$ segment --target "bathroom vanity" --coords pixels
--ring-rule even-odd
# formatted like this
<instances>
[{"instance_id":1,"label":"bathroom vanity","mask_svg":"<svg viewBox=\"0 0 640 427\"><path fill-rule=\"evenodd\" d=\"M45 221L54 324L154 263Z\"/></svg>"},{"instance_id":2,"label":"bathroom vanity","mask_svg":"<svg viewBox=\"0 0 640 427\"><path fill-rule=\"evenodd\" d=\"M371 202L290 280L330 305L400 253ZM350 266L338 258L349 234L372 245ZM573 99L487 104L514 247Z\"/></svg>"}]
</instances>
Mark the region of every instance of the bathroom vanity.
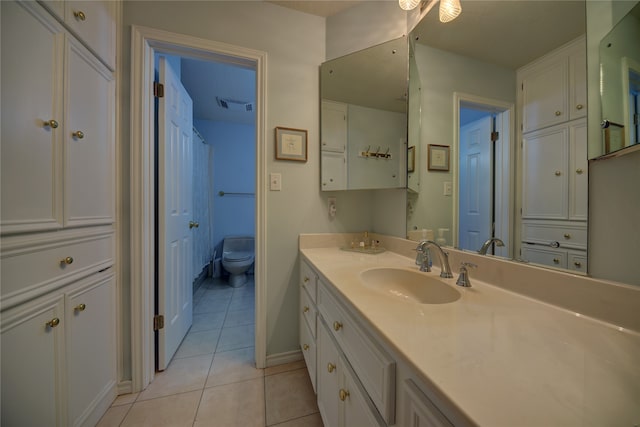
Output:
<instances>
[{"instance_id":1,"label":"bathroom vanity","mask_svg":"<svg viewBox=\"0 0 640 427\"><path fill-rule=\"evenodd\" d=\"M300 239L300 342L325 426L409 426L424 425L447 426L596 426L611 425L634 426L640 423L640 375L636 358L640 351L640 334L633 328L610 324L579 313L533 299L481 280L480 269L492 269L495 277L510 278L499 260L448 249L455 277L462 260L477 262L479 268L470 270L471 288L455 286L456 278L440 280L437 260L431 273L421 273L409 253L416 243L394 238L383 239L395 248L373 256L340 250L340 240L320 235L303 235ZM425 298L405 286L408 280L424 275L425 287L429 280L460 296L442 300ZM567 273L546 271L528 265L530 276L546 273L547 280L557 280L559 288L571 289L571 281L589 279ZM397 279L398 285L380 286L373 283L381 274L388 275L390 283ZM623 288L632 304L639 302L636 290Z\"/></svg>"}]
</instances>

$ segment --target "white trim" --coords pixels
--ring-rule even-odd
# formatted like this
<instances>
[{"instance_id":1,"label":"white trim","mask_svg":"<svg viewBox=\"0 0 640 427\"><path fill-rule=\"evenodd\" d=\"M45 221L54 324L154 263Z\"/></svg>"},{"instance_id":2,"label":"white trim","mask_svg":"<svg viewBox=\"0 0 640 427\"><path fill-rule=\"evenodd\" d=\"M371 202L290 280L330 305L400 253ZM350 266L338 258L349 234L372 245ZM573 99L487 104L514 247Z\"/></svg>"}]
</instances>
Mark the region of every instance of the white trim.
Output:
<instances>
[{"instance_id":1,"label":"white trim","mask_svg":"<svg viewBox=\"0 0 640 427\"><path fill-rule=\"evenodd\" d=\"M498 157L503 167L503 177L495 188L502 188L500 197L508 202L508 212L506 220L507 224L503 224L503 229L513 230L508 237L502 237L510 252L506 257L512 257L515 245L513 238L514 213L515 205L514 200L515 188L514 184L515 170L515 145L514 104L507 102L454 91L453 134L454 146L452 152L459 153L459 141L460 117L459 112L461 103L474 104L481 108L489 109L508 114L506 127L504 122L501 135L506 137L503 141L509 142L503 145ZM452 219L453 223L452 236L454 246L457 245L459 232L459 182L458 178L459 160L457 154L452 158L453 172L453 186L454 190ZM508 167L504 168L505 163Z\"/></svg>"},{"instance_id":2,"label":"white trim","mask_svg":"<svg viewBox=\"0 0 640 427\"><path fill-rule=\"evenodd\" d=\"M158 50L178 55L230 62L255 68L256 74L256 222L256 305L255 359L258 369L266 366L266 296L265 287L267 274L266 267L266 198L264 182L266 171L266 52L259 51L194 37L145 27L132 26L131 87L131 201L131 350L132 392L142 391L154 378L154 335L152 329L154 290L154 220L153 137L153 100L150 88L153 80L154 51Z\"/></svg>"},{"instance_id":3,"label":"white trim","mask_svg":"<svg viewBox=\"0 0 640 427\"><path fill-rule=\"evenodd\" d=\"M296 362L303 359L303 355L300 350L291 351L272 355L267 356L266 361L266 366L264 367L269 367L276 366L289 363Z\"/></svg>"},{"instance_id":4,"label":"white trim","mask_svg":"<svg viewBox=\"0 0 640 427\"><path fill-rule=\"evenodd\" d=\"M121 381L117 383L117 396L121 395L128 394L132 393L132 382L129 380L124 380L126 381Z\"/></svg>"}]
</instances>

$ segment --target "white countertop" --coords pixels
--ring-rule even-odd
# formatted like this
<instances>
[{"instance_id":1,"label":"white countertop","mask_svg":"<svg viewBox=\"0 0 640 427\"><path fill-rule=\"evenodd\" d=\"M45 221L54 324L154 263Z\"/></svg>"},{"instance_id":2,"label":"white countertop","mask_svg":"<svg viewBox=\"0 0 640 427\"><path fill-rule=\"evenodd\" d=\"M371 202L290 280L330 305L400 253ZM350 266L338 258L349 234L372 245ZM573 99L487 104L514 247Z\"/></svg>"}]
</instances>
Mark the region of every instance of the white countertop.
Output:
<instances>
[{"instance_id":1,"label":"white countertop","mask_svg":"<svg viewBox=\"0 0 640 427\"><path fill-rule=\"evenodd\" d=\"M434 385L474 422L482 426L530 426L540 427L563 426L619 426L632 427L640 424L640 334L598 321L474 280L474 270L470 271L472 288L455 286L455 279L443 279L463 295L457 302L445 304L421 304L410 302L363 287L359 274L364 270L381 267L404 268L417 271L414 260L391 252L371 255L342 251L337 248L300 249L304 256L350 303L370 324L372 328L428 382ZM433 272L424 274L438 277L439 269L434 267Z\"/></svg>"}]
</instances>

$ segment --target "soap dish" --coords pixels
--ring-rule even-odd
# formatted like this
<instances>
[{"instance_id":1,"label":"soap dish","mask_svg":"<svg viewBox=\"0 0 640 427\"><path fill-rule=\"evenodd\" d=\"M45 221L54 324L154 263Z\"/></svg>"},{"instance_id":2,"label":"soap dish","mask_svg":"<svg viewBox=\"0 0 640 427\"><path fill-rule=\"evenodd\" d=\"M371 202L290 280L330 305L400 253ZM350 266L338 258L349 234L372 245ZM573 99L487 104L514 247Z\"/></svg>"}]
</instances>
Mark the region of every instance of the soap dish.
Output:
<instances>
[{"instance_id":1,"label":"soap dish","mask_svg":"<svg viewBox=\"0 0 640 427\"><path fill-rule=\"evenodd\" d=\"M361 247L357 246L359 247L341 247L341 250L352 252L371 254L379 254L385 252L385 248L381 247Z\"/></svg>"}]
</instances>

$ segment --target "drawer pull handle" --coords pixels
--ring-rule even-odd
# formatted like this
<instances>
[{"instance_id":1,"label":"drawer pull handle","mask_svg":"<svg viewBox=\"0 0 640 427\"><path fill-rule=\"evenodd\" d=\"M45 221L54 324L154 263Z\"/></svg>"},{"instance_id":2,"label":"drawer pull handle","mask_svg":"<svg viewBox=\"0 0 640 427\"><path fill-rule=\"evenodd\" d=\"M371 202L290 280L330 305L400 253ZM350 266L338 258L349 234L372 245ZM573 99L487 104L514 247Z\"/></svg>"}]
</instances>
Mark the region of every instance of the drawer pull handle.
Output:
<instances>
[{"instance_id":1,"label":"drawer pull handle","mask_svg":"<svg viewBox=\"0 0 640 427\"><path fill-rule=\"evenodd\" d=\"M560 260L558 258L554 258L553 261L555 264L559 264Z\"/></svg>"},{"instance_id":2,"label":"drawer pull handle","mask_svg":"<svg viewBox=\"0 0 640 427\"><path fill-rule=\"evenodd\" d=\"M309 280L309 277L304 277L303 282L305 283L309 282L310 278Z\"/></svg>"},{"instance_id":3,"label":"drawer pull handle","mask_svg":"<svg viewBox=\"0 0 640 427\"><path fill-rule=\"evenodd\" d=\"M60 261L60 265L61 264L69 265L73 263L74 261L73 257L66 257Z\"/></svg>"},{"instance_id":4,"label":"drawer pull handle","mask_svg":"<svg viewBox=\"0 0 640 427\"><path fill-rule=\"evenodd\" d=\"M74 11L73 13L75 18L81 21L85 21L86 19L86 15L81 11Z\"/></svg>"},{"instance_id":5,"label":"drawer pull handle","mask_svg":"<svg viewBox=\"0 0 640 427\"><path fill-rule=\"evenodd\" d=\"M328 372L331 373L336 369L336 365L332 364L333 363L328 363L327 368Z\"/></svg>"},{"instance_id":6,"label":"drawer pull handle","mask_svg":"<svg viewBox=\"0 0 640 427\"><path fill-rule=\"evenodd\" d=\"M307 344L303 344L303 348L305 351L309 349L309 345Z\"/></svg>"},{"instance_id":7,"label":"drawer pull handle","mask_svg":"<svg viewBox=\"0 0 640 427\"><path fill-rule=\"evenodd\" d=\"M56 317L51 320L47 322L46 321L46 326L51 327L49 328L54 328L58 326L60 322L59 318Z\"/></svg>"},{"instance_id":8,"label":"drawer pull handle","mask_svg":"<svg viewBox=\"0 0 640 427\"><path fill-rule=\"evenodd\" d=\"M73 309L77 312L81 312L86 310L86 304L82 303L80 304Z\"/></svg>"},{"instance_id":9,"label":"drawer pull handle","mask_svg":"<svg viewBox=\"0 0 640 427\"><path fill-rule=\"evenodd\" d=\"M58 128L59 124L56 120L50 119L52 120L44 121L44 126L47 127L54 129Z\"/></svg>"},{"instance_id":10,"label":"drawer pull handle","mask_svg":"<svg viewBox=\"0 0 640 427\"><path fill-rule=\"evenodd\" d=\"M572 236L568 233L566 233L563 235L565 239L570 239L571 237Z\"/></svg>"},{"instance_id":11,"label":"drawer pull handle","mask_svg":"<svg viewBox=\"0 0 640 427\"><path fill-rule=\"evenodd\" d=\"M581 262L577 261L575 261L574 264L576 267L581 267Z\"/></svg>"},{"instance_id":12,"label":"drawer pull handle","mask_svg":"<svg viewBox=\"0 0 640 427\"><path fill-rule=\"evenodd\" d=\"M308 313L309 311L309 307L307 306L306 305L303 309L303 313Z\"/></svg>"},{"instance_id":13,"label":"drawer pull handle","mask_svg":"<svg viewBox=\"0 0 640 427\"><path fill-rule=\"evenodd\" d=\"M577 110L579 110L583 109L583 105L581 104L577 104L576 107Z\"/></svg>"},{"instance_id":14,"label":"drawer pull handle","mask_svg":"<svg viewBox=\"0 0 640 427\"><path fill-rule=\"evenodd\" d=\"M555 112L556 117L557 116L559 116L563 113L562 112L558 110L558 111Z\"/></svg>"},{"instance_id":15,"label":"drawer pull handle","mask_svg":"<svg viewBox=\"0 0 640 427\"><path fill-rule=\"evenodd\" d=\"M555 175L557 176L561 176L562 174L562 172L560 171L555 171Z\"/></svg>"},{"instance_id":16,"label":"drawer pull handle","mask_svg":"<svg viewBox=\"0 0 640 427\"><path fill-rule=\"evenodd\" d=\"M72 136L75 138L79 139L83 139L84 137L84 133L81 131L79 130L74 132L73 131Z\"/></svg>"},{"instance_id":17,"label":"drawer pull handle","mask_svg":"<svg viewBox=\"0 0 640 427\"><path fill-rule=\"evenodd\" d=\"M581 174L583 173L583 169L582 168L578 168L577 170L576 168L576 172L577 174Z\"/></svg>"},{"instance_id":18,"label":"drawer pull handle","mask_svg":"<svg viewBox=\"0 0 640 427\"><path fill-rule=\"evenodd\" d=\"M336 321L333 323L333 327L335 331L339 331L343 326L344 325L340 322Z\"/></svg>"},{"instance_id":19,"label":"drawer pull handle","mask_svg":"<svg viewBox=\"0 0 640 427\"><path fill-rule=\"evenodd\" d=\"M349 391L342 389L340 389L339 393L339 397L341 401L345 401L350 395Z\"/></svg>"}]
</instances>

